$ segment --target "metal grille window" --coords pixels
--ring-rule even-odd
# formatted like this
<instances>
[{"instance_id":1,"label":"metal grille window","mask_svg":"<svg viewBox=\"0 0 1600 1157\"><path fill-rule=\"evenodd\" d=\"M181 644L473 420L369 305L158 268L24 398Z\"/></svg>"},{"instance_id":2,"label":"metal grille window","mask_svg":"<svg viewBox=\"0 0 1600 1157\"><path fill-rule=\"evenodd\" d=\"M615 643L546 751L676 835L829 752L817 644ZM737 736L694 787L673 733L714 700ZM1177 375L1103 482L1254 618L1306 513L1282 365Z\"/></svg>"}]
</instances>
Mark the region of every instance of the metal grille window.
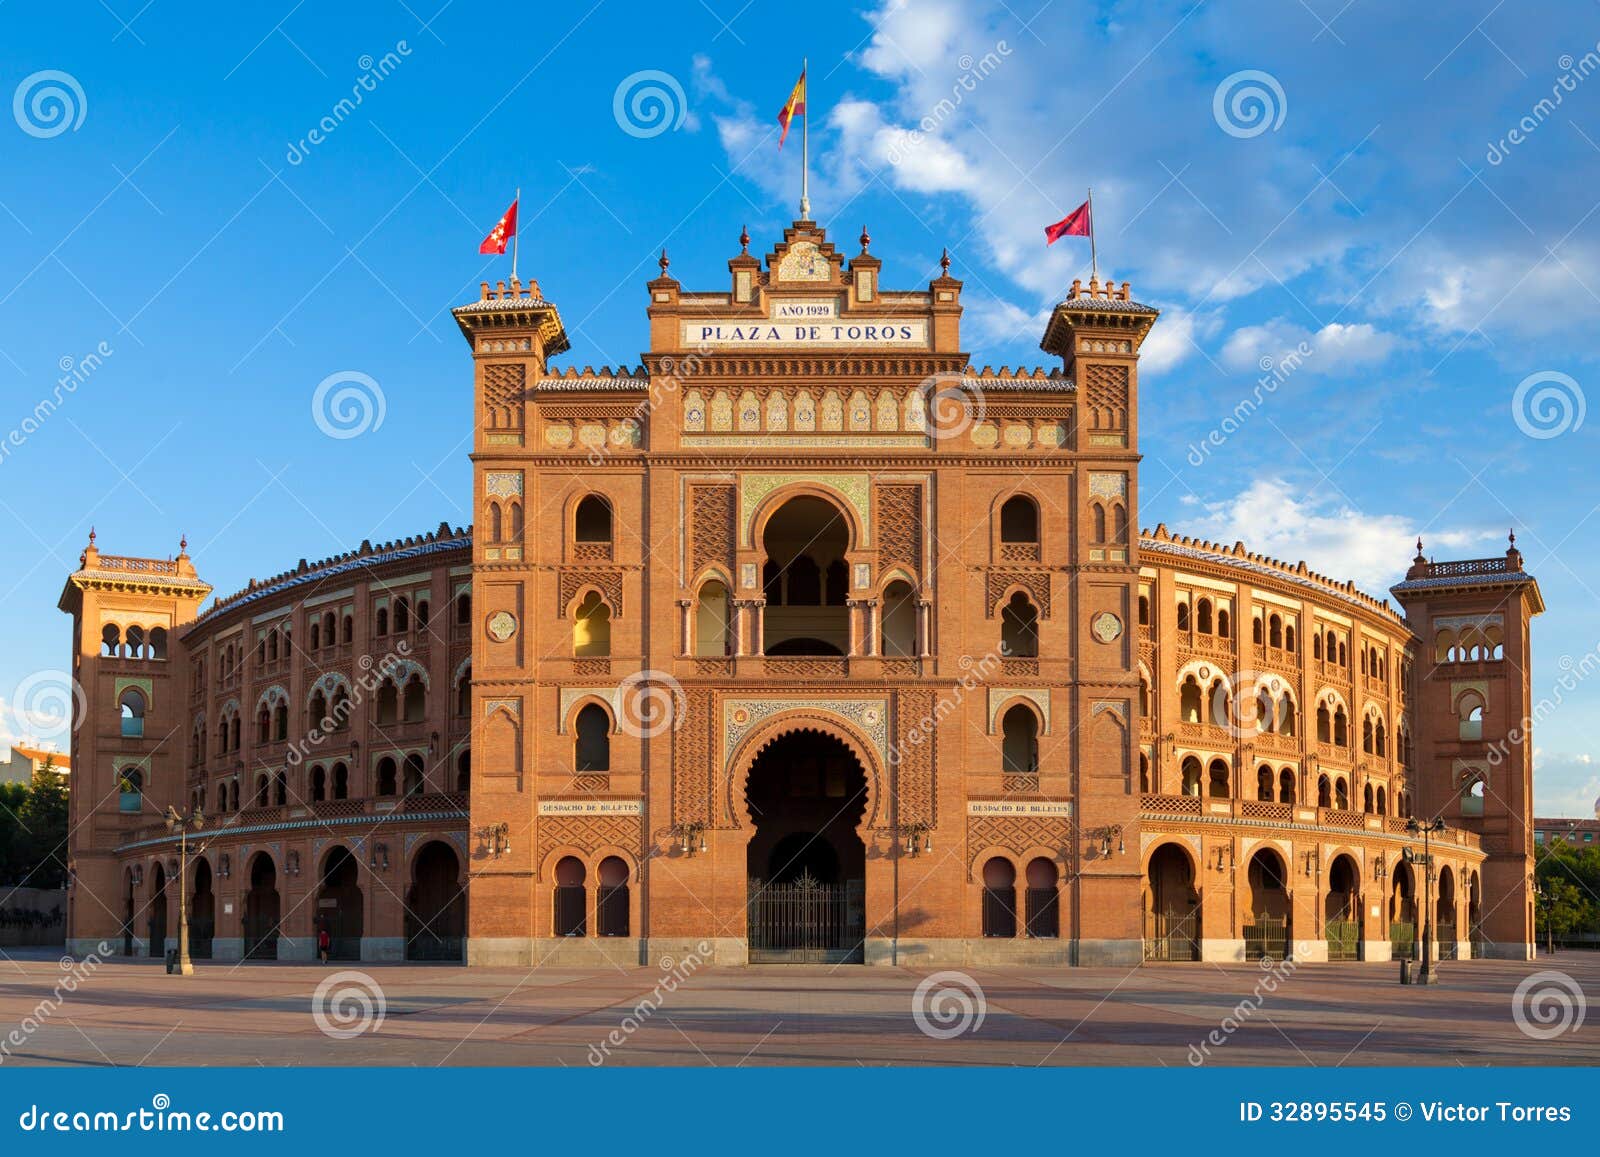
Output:
<instances>
[{"instance_id":1,"label":"metal grille window","mask_svg":"<svg viewBox=\"0 0 1600 1157\"><path fill-rule=\"evenodd\" d=\"M1042 939L1054 939L1059 937L1059 916L1058 891L1055 887L1045 888L1029 887L1026 894L1026 934L1029 938Z\"/></svg>"},{"instance_id":2,"label":"metal grille window","mask_svg":"<svg viewBox=\"0 0 1600 1157\"><path fill-rule=\"evenodd\" d=\"M598 934L603 937L624 937L629 935L629 887L624 884L610 887L602 885L597 898L597 922Z\"/></svg>"},{"instance_id":3,"label":"metal grille window","mask_svg":"<svg viewBox=\"0 0 1600 1157\"><path fill-rule=\"evenodd\" d=\"M1010 887L987 887L984 892L983 909L983 936L997 938L1010 938L1016 936L1017 922L1015 907L1015 889Z\"/></svg>"},{"instance_id":4,"label":"metal grille window","mask_svg":"<svg viewBox=\"0 0 1600 1157\"><path fill-rule=\"evenodd\" d=\"M587 935L585 903L586 891L582 885L560 885L555 888L555 935L566 937L580 937Z\"/></svg>"}]
</instances>

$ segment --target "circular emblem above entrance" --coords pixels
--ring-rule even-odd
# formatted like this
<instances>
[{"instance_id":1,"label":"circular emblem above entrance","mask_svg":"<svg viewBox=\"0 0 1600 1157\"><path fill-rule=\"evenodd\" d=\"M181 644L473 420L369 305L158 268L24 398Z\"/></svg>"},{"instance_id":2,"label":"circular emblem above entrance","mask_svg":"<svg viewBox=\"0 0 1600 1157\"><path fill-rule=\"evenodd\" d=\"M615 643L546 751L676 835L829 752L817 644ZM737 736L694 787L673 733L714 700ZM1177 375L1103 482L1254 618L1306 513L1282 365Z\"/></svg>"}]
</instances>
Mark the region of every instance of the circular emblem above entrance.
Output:
<instances>
[{"instance_id":1,"label":"circular emblem above entrance","mask_svg":"<svg viewBox=\"0 0 1600 1157\"><path fill-rule=\"evenodd\" d=\"M498 611L490 617L487 624L487 632L492 639L497 642L505 642L514 635L517 627L517 621L512 613L505 611Z\"/></svg>"},{"instance_id":2,"label":"circular emblem above entrance","mask_svg":"<svg viewBox=\"0 0 1600 1157\"><path fill-rule=\"evenodd\" d=\"M1100 642L1109 644L1119 638L1123 629L1121 621L1114 613L1107 611L1095 616L1091 623L1091 630L1095 638Z\"/></svg>"}]
</instances>

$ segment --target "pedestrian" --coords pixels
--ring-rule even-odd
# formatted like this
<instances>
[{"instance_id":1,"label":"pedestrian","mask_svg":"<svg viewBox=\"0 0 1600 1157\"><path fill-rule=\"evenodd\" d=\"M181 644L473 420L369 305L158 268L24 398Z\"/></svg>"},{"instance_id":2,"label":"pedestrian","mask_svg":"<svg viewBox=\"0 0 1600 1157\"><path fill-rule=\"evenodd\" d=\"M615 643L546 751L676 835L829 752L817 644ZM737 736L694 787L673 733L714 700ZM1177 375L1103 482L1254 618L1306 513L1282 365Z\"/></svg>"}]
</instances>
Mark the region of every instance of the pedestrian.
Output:
<instances>
[{"instance_id":1,"label":"pedestrian","mask_svg":"<svg viewBox=\"0 0 1600 1157\"><path fill-rule=\"evenodd\" d=\"M319 928L317 936L317 949L319 961L326 964L329 959L331 948L331 937L327 927L324 923Z\"/></svg>"}]
</instances>

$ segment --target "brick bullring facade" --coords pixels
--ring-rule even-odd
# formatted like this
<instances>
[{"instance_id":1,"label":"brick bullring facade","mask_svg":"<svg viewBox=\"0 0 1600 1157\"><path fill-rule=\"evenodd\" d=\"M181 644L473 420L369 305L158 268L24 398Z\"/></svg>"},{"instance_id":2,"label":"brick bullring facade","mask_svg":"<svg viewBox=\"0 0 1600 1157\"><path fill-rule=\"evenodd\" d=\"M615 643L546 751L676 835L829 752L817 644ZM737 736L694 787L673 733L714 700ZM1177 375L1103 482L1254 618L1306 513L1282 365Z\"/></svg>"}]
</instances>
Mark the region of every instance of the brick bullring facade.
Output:
<instances>
[{"instance_id":1,"label":"brick bullring facade","mask_svg":"<svg viewBox=\"0 0 1600 1157\"><path fill-rule=\"evenodd\" d=\"M959 339L962 283L943 269L922 291L884 291L867 237L846 257L813 222L796 221L762 260L741 240L721 289L690 292L667 271L648 283L649 349L638 369L554 369L568 342L558 309L532 284L497 284L454 313L473 354L475 532L438 531L297 568L211 605L190 561L101 556L93 540L64 591L84 712L74 735L71 943L156 953L176 938L179 847L159 818L169 805L206 812L184 882L198 954L308 959L323 928L337 957L455 958L478 964L636 963L696 953L720 962L1078 963L1245 959L1263 955L1386 960L1430 934L1441 955L1527 956L1533 948L1528 622L1543 604L1514 544L1502 558L1414 563L1389 605L1299 566L1138 526L1138 353L1158 314L1113 283L1074 284L1042 335L1051 368L975 370ZM1429 865L1411 819L1439 817Z\"/></svg>"}]
</instances>

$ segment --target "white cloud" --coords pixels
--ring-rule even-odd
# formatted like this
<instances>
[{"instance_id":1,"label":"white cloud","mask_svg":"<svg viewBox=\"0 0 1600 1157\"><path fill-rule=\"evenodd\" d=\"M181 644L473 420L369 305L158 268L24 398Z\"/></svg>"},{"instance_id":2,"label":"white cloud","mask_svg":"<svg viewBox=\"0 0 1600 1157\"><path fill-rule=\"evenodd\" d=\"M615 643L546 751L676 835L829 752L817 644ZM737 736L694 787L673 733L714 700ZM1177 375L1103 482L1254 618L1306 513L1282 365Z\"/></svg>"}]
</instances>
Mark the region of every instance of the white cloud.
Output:
<instances>
[{"instance_id":1,"label":"white cloud","mask_svg":"<svg viewBox=\"0 0 1600 1157\"><path fill-rule=\"evenodd\" d=\"M1265 324L1241 327L1230 334L1221 351L1221 361L1227 369L1242 372L1255 372L1269 367L1262 361L1269 358L1272 365L1281 364L1290 353L1303 358L1297 372L1329 376L1383 362L1398 344L1395 336L1366 323L1348 324L1330 323L1314 333L1281 317Z\"/></svg>"},{"instance_id":2,"label":"white cloud","mask_svg":"<svg viewBox=\"0 0 1600 1157\"><path fill-rule=\"evenodd\" d=\"M1357 510L1337 497L1302 491L1281 477L1256 478L1244 491L1225 499L1203 502L1204 514L1176 529L1229 545L1241 540L1247 549L1280 559L1292 565L1303 559L1309 568L1338 581L1353 579L1362 590L1382 598L1391 584L1401 579L1413 556L1419 525L1403 515ZM1502 532L1483 529L1429 527L1425 536L1431 552L1465 551L1497 538Z\"/></svg>"},{"instance_id":3,"label":"white cloud","mask_svg":"<svg viewBox=\"0 0 1600 1157\"><path fill-rule=\"evenodd\" d=\"M1586 818L1600 814L1600 776L1597 772L1595 760L1588 754L1571 754L1551 755L1536 747L1534 754L1535 810L1540 817Z\"/></svg>"}]
</instances>

